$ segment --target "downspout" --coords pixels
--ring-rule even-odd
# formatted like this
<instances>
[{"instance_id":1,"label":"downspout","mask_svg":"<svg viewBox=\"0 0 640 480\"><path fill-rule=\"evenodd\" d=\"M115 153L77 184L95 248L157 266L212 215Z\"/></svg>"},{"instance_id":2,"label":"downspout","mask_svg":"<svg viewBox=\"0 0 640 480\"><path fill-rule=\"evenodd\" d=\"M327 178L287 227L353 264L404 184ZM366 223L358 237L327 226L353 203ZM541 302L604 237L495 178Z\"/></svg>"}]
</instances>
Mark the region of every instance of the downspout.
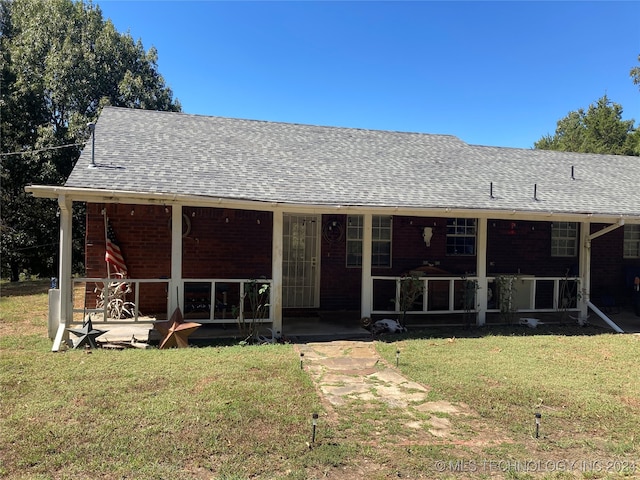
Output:
<instances>
[{"instance_id":1,"label":"downspout","mask_svg":"<svg viewBox=\"0 0 640 480\"><path fill-rule=\"evenodd\" d=\"M605 314L599 309L590 301L588 302L587 303L589 308L591 308L594 313L595 313L610 326L611 326L612 329L618 333L626 333L616 324Z\"/></svg>"}]
</instances>

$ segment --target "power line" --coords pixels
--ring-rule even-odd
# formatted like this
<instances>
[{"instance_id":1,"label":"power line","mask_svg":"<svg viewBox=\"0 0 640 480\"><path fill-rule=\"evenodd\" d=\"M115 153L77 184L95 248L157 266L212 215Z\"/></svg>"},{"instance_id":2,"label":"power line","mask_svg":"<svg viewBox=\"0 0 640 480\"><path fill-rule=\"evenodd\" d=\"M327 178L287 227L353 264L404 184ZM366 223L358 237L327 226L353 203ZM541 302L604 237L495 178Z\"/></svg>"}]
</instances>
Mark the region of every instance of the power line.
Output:
<instances>
[{"instance_id":1,"label":"power line","mask_svg":"<svg viewBox=\"0 0 640 480\"><path fill-rule=\"evenodd\" d=\"M68 144L59 146L47 147L39 149L23 151L10 152L6 153L0 153L0 156L21 155L33 153L38 153L51 150L66 148L77 146L83 146L85 143L76 143L72 144Z\"/></svg>"},{"instance_id":2,"label":"power line","mask_svg":"<svg viewBox=\"0 0 640 480\"><path fill-rule=\"evenodd\" d=\"M31 250L37 248L45 247L48 246L59 245L59 242L54 242L50 243L32 246L12 249L14 251L22 251Z\"/></svg>"}]
</instances>

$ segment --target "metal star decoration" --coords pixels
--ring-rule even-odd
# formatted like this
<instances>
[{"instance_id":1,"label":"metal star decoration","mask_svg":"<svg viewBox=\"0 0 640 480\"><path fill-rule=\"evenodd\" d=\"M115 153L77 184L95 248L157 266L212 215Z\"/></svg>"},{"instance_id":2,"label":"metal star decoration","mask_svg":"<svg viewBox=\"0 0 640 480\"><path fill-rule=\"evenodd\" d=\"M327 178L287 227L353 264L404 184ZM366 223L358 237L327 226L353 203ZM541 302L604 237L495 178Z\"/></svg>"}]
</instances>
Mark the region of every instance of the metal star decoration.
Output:
<instances>
[{"instance_id":1,"label":"metal star decoration","mask_svg":"<svg viewBox=\"0 0 640 480\"><path fill-rule=\"evenodd\" d=\"M107 332L102 330L94 329L93 327L91 318L89 317L83 324L82 328L78 329L73 329L69 328L68 331L79 337L78 341L74 345L74 350L86 344L93 349L97 348L96 340L95 339L100 336Z\"/></svg>"},{"instance_id":2,"label":"metal star decoration","mask_svg":"<svg viewBox=\"0 0 640 480\"><path fill-rule=\"evenodd\" d=\"M201 326L201 323L189 322L185 323L180 309L177 307L169 321L156 323L154 328L155 328L163 335L163 339L160 344L159 348L164 349L173 347L182 348L188 347L188 338L191 333Z\"/></svg>"}]
</instances>

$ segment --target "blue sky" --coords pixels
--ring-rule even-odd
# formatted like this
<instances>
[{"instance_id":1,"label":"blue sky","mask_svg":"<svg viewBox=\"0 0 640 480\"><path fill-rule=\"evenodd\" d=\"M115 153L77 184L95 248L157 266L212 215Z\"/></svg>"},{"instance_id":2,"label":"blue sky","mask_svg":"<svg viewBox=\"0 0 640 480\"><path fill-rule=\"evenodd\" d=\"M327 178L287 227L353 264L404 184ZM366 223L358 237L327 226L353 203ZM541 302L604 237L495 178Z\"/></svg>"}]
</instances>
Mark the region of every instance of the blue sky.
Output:
<instances>
[{"instance_id":1,"label":"blue sky","mask_svg":"<svg viewBox=\"0 0 640 480\"><path fill-rule=\"evenodd\" d=\"M197 1L137 1L93 0L121 33L129 31L135 39L141 39L146 49L155 45L159 54L159 70L187 113L332 126L433 133L452 134L471 144L530 148L542 135L555 132L556 122L571 111L587 107L605 94L624 108L623 118L640 121L640 90L632 82L628 71L637 65L640 52L640 2L460 1L441 2L289 1L285 2Z\"/></svg>"}]
</instances>

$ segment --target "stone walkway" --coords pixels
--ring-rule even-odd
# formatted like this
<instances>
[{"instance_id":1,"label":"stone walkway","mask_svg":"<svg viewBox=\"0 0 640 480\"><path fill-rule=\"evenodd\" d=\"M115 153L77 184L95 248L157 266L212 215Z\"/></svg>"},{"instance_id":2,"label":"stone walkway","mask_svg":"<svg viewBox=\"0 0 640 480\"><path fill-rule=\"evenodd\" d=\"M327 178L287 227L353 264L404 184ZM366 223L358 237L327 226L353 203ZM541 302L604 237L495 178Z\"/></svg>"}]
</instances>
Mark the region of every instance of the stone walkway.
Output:
<instances>
[{"instance_id":1,"label":"stone walkway","mask_svg":"<svg viewBox=\"0 0 640 480\"><path fill-rule=\"evenodd\" d=\"M467 414L467 408L442 401L427 401L429 391L427 387L406 378L379 357L372 342L368 341L333 341L302 344L298 345L298 349L302 356L303 365L316 383L319 390L330 405L337 407L345 405L352 401L373 401L382 402L393 408L403 409L403 413L419 412L428 416L429 420L424 420L425 415L415 415L415 420L407 422L406 426L415 429L425 429L435 437L447 437L451 431L451 423L448 417L455 415Z\"/></svg>"}]
</instances>

